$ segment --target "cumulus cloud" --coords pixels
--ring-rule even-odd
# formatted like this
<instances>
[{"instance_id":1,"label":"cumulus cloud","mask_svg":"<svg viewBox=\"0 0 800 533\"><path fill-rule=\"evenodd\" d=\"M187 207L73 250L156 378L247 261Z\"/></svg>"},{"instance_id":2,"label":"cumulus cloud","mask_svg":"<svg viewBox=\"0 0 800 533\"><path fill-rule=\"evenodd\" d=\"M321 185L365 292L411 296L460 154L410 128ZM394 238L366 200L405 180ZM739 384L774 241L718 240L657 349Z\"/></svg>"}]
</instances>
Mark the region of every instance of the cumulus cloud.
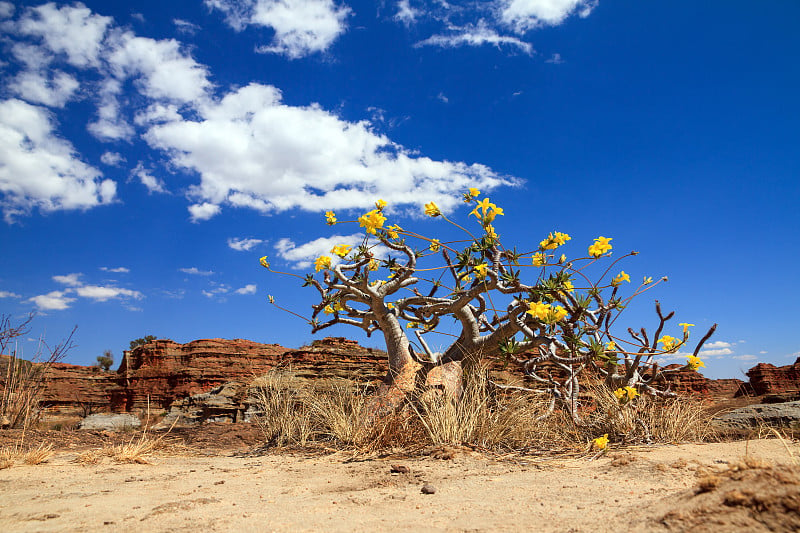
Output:
<instances>
[{"instance_id":1,"label":"cumulus cloud","mask_svg":"<svg viewBox=\"0 0 800 533\"><path fill-rule=\"evenodd\" d=\"M209 276L215 273L212 271L204 271L199 269L195 267L191 267L189 268L180 268L179 271L187 274L194 275Z\"/></svg>"},{"instance_id":2,"label":"cumulus cloud","mask_svg":"<svg viewBox=\"0 0 800 533\"><path fill-rule=\"evenodd\" d=\"M709 356L714 356L729 355L733 353L733 350L730 348L722 348L718 349L705 349L698 352L698 357Z\"/></svg>"},{"instance_id":3,"label":"cumulus cloud","mask_svg":"<svg viewBox=\"0 0 800 533\"><path fill-rule=\"evenodd\" d=\"M4 291L0 290L0 298L21 298L21 295L8 291Z\"/></svg>"},{"instance_id":4,"label":"cumulus cloud","mask_svg":"<svg viewBox=\"0 0 800 533\"><path fill-rule=\"evenodd\" d=\"M163 150L173 165L200 174L200 183L190 189L189 196L199 201L189 208L193 221L207 220L219 213L221 204L237 207L245 207L268 213L297 209L320 211L330 209L369 208L378 196L393 204L415 204L421 207L425 202L434 201L446 212L460 204L460 191L472 186L487 190L516 183L514 179L499 175L484 165L434 160L414 154L372 130L367 122L347 122L315 105L299 107L283 105L279 89L259 84L251 84L227 94L221 100L200 105L198 119L169 122L153 126L144 137L151 146Z\"/></svg>"},{"instance_id":5,"label":"cumulus cloud","mask_svg":"<svg viewBox=\"0 0 800 533\"><path fill-rule=\"evenodd\" d=\"M77 67L95 66L99 64L99 57L104 36L113 19L109 17L93 14L90 9L80 3L59 8L53 2L40 6L27 9L18 22L18 30L21 34L41 39L44 45L52 52L65 55L68 63Z\"/></svg>"},{"instance_id":6,"label":"cumulus cloud","mask_svg":"<svg viewBox=\"0 0 800 533\"><path fill-rule=\"evenodd\" d=\"M744 355L740 355L732 356L732 360L733 359L744 361L754 361L758 359L755 355L746 354Z\"/></svg>"},{"instance_id":7,"label":"cumulus cloud","mask_svg":"<svg viewBox=\"0 0 800 533\"><path fill-rule=\"evenodd\" d=\"M202 202L204 203L190 205L188 208L193 222L200 222L212 218L221 212L221 206L208 202Z\"/></svg>"},{"instance_id":8,"label":"cumulus cloud","mask_svg":"<svg viewBox=\"0 0 800 533\"><path fill-rule=\"evenodd\" d=\"M149 171L145 169L141 161L131 173L132 175L137 177L142 184L147 188L149 193L160 193L164 194L168 192L163 181L153 176Z\"/></svg>"},{"instance_id":9,"label":"cumulus cloud","mask_svg":"<svg viewBox=\"0 0 800 533\"><path fill-rule=\"evenodd\" d=\"M40 310L64 310L69 308L71 303L77 299L66 296L66 291L53 291L46 294L35 296L26 301L34 303Z\"/></svg>"},{"instance_id":10,"label":"cumulus cloud","mask_svg":"<svg viewBox=\"0 0 800 533\"><path fill-rule=\"evenodd\" d=\"M704 348L707 349L731 348L733 345L732 343L724 341L714 341L716 342L706 343L704 344Z\"/></svg>"},{"instance_id":11,"label":"cumulus cloud","mask_svg":"<svg viewBox=\"0 0 800 533\"><path fill-rule=\"evenodd\" d=\"M118 166L126 160L120 153L107 151L102 154L100 158L101 162L106 165L111 166Z\"/></svg>"},{"instance_id":12,"label":"cumulus cloud","mask_svg":"<svg viewBox=\"0 0 800 533\"><path fill-rule=\"evenodd\" d=\"M116 183L108 179L101 179L100 171L80 160L71 144L56 135L52 118L46 109L15 99L0 101L0 191L4 196L0 201L6 220L11 221L15 216L29 213L34 207L46 212L56 210L85 209L112 202L116 194Z\"/></svg>"},{"instance_id":13,"label":"cumulus cloud","mask_svg":"<svg viewBox=\"0 0 800 533\"><path fill-rule=\"evenodd\" d=\"M522 33L543 26L555 26L563 23L566 18L576 13L581 17L587 17L597 4L597 0L505 0L501 2L502 8L500 15L502 22L513 28L515 32Z\"/></svg>"},{"instance_id":14,"label":"cumulus cloud","mask_svg":"<svg viewBox=\"0 0 800 533\"><path fill-rule=\"evenodd\" d=\"M15 7L12 3L3 1L0 4L0 18L8 18L13 15L15 11Z\"/></svg>"},{"instance_id":15,"label":"cumulus cloud","mask_svg":"<svg viewBox=\"0 0 800 533\"><path fill-rule=\"evenodd\" d=\"M65 275L56 275L51 278L58 283L72 287L79 286L83 283L79 278L84 274L80 273L73 273Z\"/></svg>"},{"instance_id":16,"label":"cumulus cloud","mask_svg":"<svg viewBox=\"0 0 800 533\"><path fill-rule=\"evenodd\" d=\"M257 290L257 286L254 284L248 284L245 286L240 288L235 291L236 294L245 295L255 294Z\"/></svg>"},{"instance_id":17,"label":"cumulus cloud","mask_svg":"<svg viewBox=\"0 0 800 533\"><path fill-rule=\"evenodd\" d=\"M227 241L228 246L232 249L238 251L249 251L256 246L264 242L264 241L260 239L250 238L245 238L239 239L233 238L229 238Z\"/></svg>"},{"instance_id":18,"label":"cumulus cloud","mask_svg":"<svg viewBox=\"0 0 800 533\"><path fill-rule=\"evenodd\" d=\"M87 285L83 285L76 288L75 291L78 296L102 302L112 299L119 298L127 298L140 299L144 297L141 292L134 290L112 286Z\"/></svg>"},{"instance_id":19,"label":"cumulus cloud","mask_svg":"<svg viewBox=\"0 0 800 533\"><path fill-rule=\"evenodd\" d=\"M293 59L324 51L347 29L346 20L351 11L346 5L338 5L331 0L204 0L207 7L221 11L229 25L239 32L249 25L267 27L275 31L272 43L256 48L258 52L283 54Z\"/></svg>"},{"instance_id":20,"label":"cumulus cloud","mask_svg":"<svg viewBox=\"0 0 800 533\"><path fill-rule=\"evenodd\" d=\"M19 72L8 84L9 90L20 98L35 104L41 104L52 107L63 107L73 96L79 87L79 83L76 78L69 74L57 70L49 72L27 70Z\"/></svg>"},{"instance_id":21,"label":"cumulus cloud","mask_svg":"<svg viewBox=\"0 0 800 533\"><path fill-rule=\"evenodd\" d=\"M337 245L345 245L356 246L363 243L364 234L357 233L350 235L335 235L328 237L322 237L300 245L288 238L282 238L274 245L279 257L291 264L291 268L300 270L307 269L313 265L314 260L320 256L330 256L334 266L342 262L339 257L331 253L331 249ZM377 257L385 257L388 251L384 246L377 246L372 249L372 253Z\"/></svg>"}]
</instances>

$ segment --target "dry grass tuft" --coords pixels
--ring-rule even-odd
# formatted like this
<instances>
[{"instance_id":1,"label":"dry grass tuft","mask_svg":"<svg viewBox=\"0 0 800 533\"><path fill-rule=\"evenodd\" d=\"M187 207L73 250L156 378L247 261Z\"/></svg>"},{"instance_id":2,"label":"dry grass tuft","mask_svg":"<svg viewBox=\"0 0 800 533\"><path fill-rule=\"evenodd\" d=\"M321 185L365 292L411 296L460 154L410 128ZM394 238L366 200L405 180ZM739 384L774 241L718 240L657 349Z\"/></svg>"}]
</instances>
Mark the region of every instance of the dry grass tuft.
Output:
<instances>
[{"instance_id":1,"label":"dry grass tuft","mask_svg":"<svg viewBox=\"0 0 800 533\"><path fill-rule=\"evenodd\" d=\"M602 383L590 385L587 391L596 406L595 410L586 414L585 421L588 431L584 437L588 440L605 433L624 443L645 442L675 443L682 442L698 442L708 440L714 436L711 417L700 399L684 397L660 398L647 395L639 396L626 405L621 405L610 389Z\"/></svg>"},{"instance_id":2,"label":"dry grass tuft","mask_svg":"<svg viewBox=\"0 0 800 533\"><path fill-rule=\"evenodd\" d=\"M25 464L32 465L38 465L46 462L51 458L54 453L53 451L54 447L52 443L40 443L38 447L27 450L22 456L22 460Z\"/></svg>"},{"instance_id":3,"label":"dry grass tuft","mask_svg":"<svg viewBox=\"0 0 800 533\"><path fill-rule=\"evenodd\" d=\"M313 428L311 417L311 409L307 401L306 392L293 386L293 374L285 371L273 371L255 380L251 385L250 394L255 397L260 413L255 419L263 434L268 445L283 446L294 444L305 445L312 436Z\"/></svg>"}]
</instances>

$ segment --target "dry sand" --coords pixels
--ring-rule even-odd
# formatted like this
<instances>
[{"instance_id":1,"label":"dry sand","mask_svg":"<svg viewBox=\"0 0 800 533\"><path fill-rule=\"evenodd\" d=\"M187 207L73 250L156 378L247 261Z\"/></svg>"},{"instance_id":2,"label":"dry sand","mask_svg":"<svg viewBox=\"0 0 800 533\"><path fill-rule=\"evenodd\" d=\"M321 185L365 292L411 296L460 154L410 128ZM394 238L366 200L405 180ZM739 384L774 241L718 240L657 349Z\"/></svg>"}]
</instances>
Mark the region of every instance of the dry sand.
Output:
<instances>
[{"instance_id":1,"label":"dry sand","mask_svg":"<svg viewBox=\"0 0 800 533\"><path fill-rule=\"evenodd\" d=\"M114 464L107 458L95 465L76 464L76 453L66 450L56 453L47 463L33 466L17 465L0 471L0 532L52 531L326 531L540 531L544 532L667 531L800 531L800 486L792 455L800 458L800 445L773 440L643 447L613 450L601 457L560 458L494 457L456 448L422 457L355 460L341 453L330 455L275 454L243 456L150 455L151 464ZM423 494L420 489L427 483L435 488L435 494ZM745 456L753 468L736 467ZM409 472L392 473L392 466L406 467ZM787 466L761 468L764 463Z\"/></svg>"}]
</instances>

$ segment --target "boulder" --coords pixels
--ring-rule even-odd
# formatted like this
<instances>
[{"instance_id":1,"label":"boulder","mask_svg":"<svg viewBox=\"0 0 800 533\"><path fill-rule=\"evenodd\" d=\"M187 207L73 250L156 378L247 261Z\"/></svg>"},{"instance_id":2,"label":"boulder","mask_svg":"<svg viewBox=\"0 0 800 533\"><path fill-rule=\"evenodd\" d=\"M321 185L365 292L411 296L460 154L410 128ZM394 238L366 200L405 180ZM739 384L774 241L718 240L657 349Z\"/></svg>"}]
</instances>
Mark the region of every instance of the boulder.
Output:
<instances>
[{"instance_id":1,"label":"boulder","mask_svg":"<svg viewBox=\"0 0 800 533\"><path fill-rule=\"evenodd\" d=\"M79 423L79 429L86 430L116 431L129 430L141 427L141 421L135 415L127 413L113 413L111 414L93 414L86 417Z\"/></svg>"},{"instance_id":2,"label":"boulder","mask_svg":"<svg viewBox=\"0 0 800 533\"><path fill-rule=\"evenodd\" d=\"M192 427L204 422L236 422L242 420L247 407L244 402L248 387L242 382L228 382L207 392L191 396L174 402L166 416L153 429L168 429L172 427Z\"/></svg>"},{"instance_id":3,"label":"boulder","mask_svg":"<svg viewBox=\"0 0 800 533\"><path fill-rule=\"evenodd\" d=\"M800 429L800 401L782 403L764 404L759 404L743 407L714 417L714 425L721 429L743 430L757 428L761 426L780 428Z\"/></svg>"}]
</instances>

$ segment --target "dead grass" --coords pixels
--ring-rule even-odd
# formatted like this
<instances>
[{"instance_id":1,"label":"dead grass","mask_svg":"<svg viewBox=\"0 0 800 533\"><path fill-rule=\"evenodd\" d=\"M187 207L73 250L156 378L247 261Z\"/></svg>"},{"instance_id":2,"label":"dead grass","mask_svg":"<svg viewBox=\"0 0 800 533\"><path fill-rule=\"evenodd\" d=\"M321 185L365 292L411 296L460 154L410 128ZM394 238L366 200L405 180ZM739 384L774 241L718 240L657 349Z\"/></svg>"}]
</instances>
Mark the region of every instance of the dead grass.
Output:
<instances>
[{"instance_id":1,"label":"dead grass","mask_svg":"<svg viewBox=\"0 0 800 533\"><path fill-rule=\"evenodd\" d=\"M29 465L38 465L46 462L54 455L54 447L52 443L46 443L42 442L36 447L27 447L20 443L0 448L0 469L9 468L19 462Z\"/></svg>"},{"instance_id":2,"label":"dead grass","mask_svg":"<svg viewBox=\"0 0 800 533\"><path fill-rule=\"evenodd\" d=\"M575 452L584 450L593 439L608 432L612 444L699 442L712 436L711 419L700 400L682 398L662 399L641 396L623 407L604 384L595 384L584 389L593 408L582 413L582 424L577 426L568 414L557 409L547 417L549 398L546 394L522 391L505 391L490 385L486 368L466 377L462 396L457 400L436 390L428 391L409 401L407 408L367 424L371 398L369 390L345 379L305 387L288 371L274 371L256 380L250 387L261 413L256 419L268 446L322 446L364 453L374 453L382 450L411 449L434 445L466 445L498 452Z\"/></svg>"}]
</instances>

